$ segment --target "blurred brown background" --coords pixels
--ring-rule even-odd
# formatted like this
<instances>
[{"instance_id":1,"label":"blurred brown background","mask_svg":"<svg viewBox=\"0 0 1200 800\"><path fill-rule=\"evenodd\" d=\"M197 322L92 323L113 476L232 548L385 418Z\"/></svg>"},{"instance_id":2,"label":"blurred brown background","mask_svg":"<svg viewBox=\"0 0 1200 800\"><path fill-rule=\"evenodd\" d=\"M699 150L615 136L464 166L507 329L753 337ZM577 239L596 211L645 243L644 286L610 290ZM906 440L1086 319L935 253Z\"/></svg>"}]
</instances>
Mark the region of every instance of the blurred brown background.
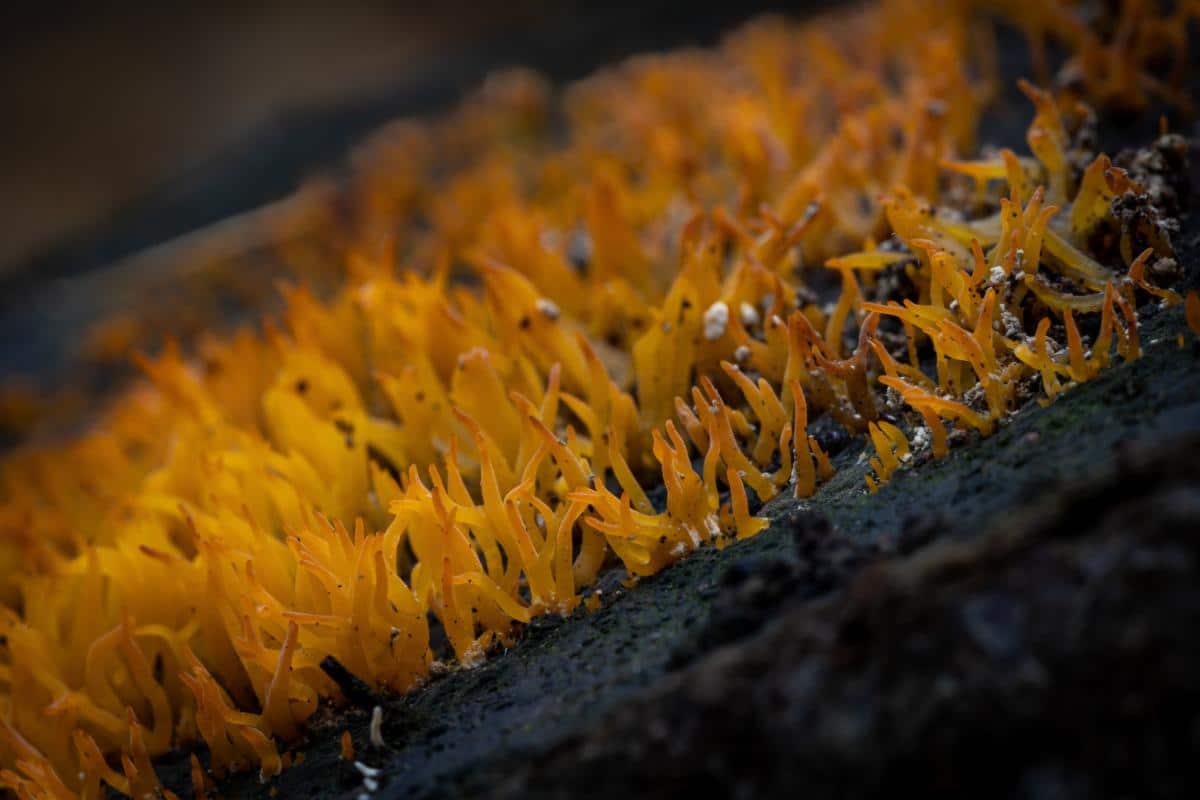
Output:
<instances>
[{"instance_id":1,"label":"blurred brown background","mask_svg":"<svg viewBox=\"0 0 1200 800\"><path fill-rule=\"evenodd\" d=\"M561 84L635 53L717 41L722 33L760 11L826 6L822 0L796 0L783 4L754 0L709 7L684 0L644 0L630 5L569 0L440 0L434 3L388 3L360 0L321 3L256 0L233 4L178 0L164 4L6 3L0 10L0 386L33 380L43 387L107 382L120 373L95 366L79 349L106 320L152 313L172 319L190 306L188 287L173 271L178 249L156 247L288 197L311 176L338 172L351 148L373 130L399 116L427 113L450 107L494 69L531 66ZM221 309L234 322L238 308Z\"/></svg>"},{"instance_id":2,"label":"blurred brown background","mask_svg":"<svg viewBox=\"0 0 1200 800\"><path fill-rule=\"evenodd\" d=\"M495 67L530 65L562 81L634 52L716 41L721 31L774 4L754 1L710 7L680 0L648 0L628 5L567 0L441 0L435 3L387 3L358 0L325 3L254 0L238 4L200 4L194 1L160 4L9 3L0 15L0 287L11 296L11 279L80 274L229 215L285 195L310 171L337 159L354 140L391 117L446 106ZM813 0L782 5L821 5Z\"/></svg>"},{"instance_id":3,"label":"blurred brown background","mask_svg":"<svg viewBox=\"0 0 1200 800\"><path fill-rule=\"evenodd\" d=\"M165 5L118 9L82 5L28 10L4 26L0 94L4 108L0 147L0 266L23 261L61 237L92 224L283 113L410 86L497 31L547 25L572 9L568 3L551 8L526 0L481 5L450 0L427 9L364 3L318 5L261 3L200 9Z\"/></svg>"}]
</instances>

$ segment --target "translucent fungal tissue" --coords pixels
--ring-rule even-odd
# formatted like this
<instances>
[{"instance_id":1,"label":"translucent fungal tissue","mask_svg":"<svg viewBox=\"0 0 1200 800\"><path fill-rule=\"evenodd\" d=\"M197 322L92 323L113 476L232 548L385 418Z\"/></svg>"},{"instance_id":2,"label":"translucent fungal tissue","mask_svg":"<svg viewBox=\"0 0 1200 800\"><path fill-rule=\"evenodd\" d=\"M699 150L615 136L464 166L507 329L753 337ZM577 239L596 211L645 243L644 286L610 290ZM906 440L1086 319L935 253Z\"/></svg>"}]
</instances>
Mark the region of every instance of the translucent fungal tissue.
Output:
<instances>
[{"instance_id":1,"label":"translucent fungal tissue","mask_svg":"<svg viewBox=\"0 0 1200 800\"><path fill-rule=\"evenodd\" d=\"M104 787L136 797L162 795L152 760L172 748L202 743L208 754L191 762L198 792L235 769L278 775L320 704L347 701L330 663L379 692L406 693L431 674L430 624L442 627L464 668L514 640L535 615L574 613L604 569L648 577L702 547L722 547L768 528L760 507L778 495L811 498L836 470L818 431L842 428L861 446L869 470L840 458L873 493L928 448L937 459L971 435L987 436L1027 401L1049 402L1117 362L1140 357L1138 306L1182 301L1168 284L1172 225L1143 182L1162 176L1088 150L1093 101L1102 109L1186 100L1146 65L1181 55L1190 6L1166 16L1132 1L1119 12L1119 44L1088 27L1070 6L896 2L798 23L763 19L732 33L717 49L638 57L556 93L525 71L497 77L446 118L389 126L358 152L348 186L340 287L327 296L301 283L286 288L282 317L227 336L208 336L138 359L145 378L123 389L72 439L15 448L0 462L0 780L22 798L100 797ZM996 15L1021 28L1036 47L1051 39L1071 54L1063 92L1021 83L1033 115L1025 154L977 151L978 123L1000 82L989 54ZM1152 146L1164 164L1183 156L1183 140L1165 132ZM1182 302L1194 326L1200 314L1194 295Z\"/></svg>"}]
</instances>

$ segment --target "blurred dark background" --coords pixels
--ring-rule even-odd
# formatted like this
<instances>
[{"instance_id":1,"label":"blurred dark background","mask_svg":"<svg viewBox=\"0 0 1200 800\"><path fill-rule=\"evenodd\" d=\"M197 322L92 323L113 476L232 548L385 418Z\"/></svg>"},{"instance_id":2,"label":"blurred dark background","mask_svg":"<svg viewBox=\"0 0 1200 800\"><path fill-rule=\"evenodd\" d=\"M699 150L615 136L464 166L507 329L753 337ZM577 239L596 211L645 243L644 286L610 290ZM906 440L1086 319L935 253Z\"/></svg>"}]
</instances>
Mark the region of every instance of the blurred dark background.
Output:
<instances>
[{"instance_id":1,"label":"blurred dark background","mask_svg":"<svg viewBox=\"0 0 1200 800\"><path fill-rule=\"evenodd\" d=\"M262 1L237 4L51 4L10 7L0 28L0 92L4 124L0 126L0 283L10 303L29 283L88 270L234 213L285 195L310 172L340 157L357 137L394 116L445 107L494 68L517 64L538 68L557 81L569 80L632 52L717 40L721 31L776 4L755 1L720 5L651 0L626 6L568 0L552 3L533 0L443 0L437 3L291 3Z\"/></svg>"}]
</instances>

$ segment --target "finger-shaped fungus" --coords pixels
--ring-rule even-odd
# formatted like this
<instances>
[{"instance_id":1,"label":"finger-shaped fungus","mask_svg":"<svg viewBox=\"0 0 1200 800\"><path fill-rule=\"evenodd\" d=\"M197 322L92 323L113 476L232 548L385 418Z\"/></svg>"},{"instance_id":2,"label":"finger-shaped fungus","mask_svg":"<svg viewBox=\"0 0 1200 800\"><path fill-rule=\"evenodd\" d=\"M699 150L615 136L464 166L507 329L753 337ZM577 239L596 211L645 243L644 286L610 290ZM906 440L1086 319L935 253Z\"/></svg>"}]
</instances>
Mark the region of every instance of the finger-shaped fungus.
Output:
<instances>
[{"instance_id":1,"label":"finger-shaped fungus","mask_svg":"<svg viewBox=\"0 0 1200 800\"><path fill-rule=\"evenodd\" d=\"M758 535L769 526L759 507L777 495L812 498L835 467L817 440L838 427L872 445L867 485L873 492L909 459L909 440L943 458L958 429L986 435L1038 388L1049 399L1140 351L1137 302L1179 300L1161 276L1170 241L1162 236L1135 259L1114 205L1139 188L1102 153L1078 158L1070 102L1022 83L1035 108L1026 155L977 156L973 141L990 72L966 38L976 3L888 3L803 23L752 23L709 52L639 58L556 94L525 72L498 78L444 119L389 127L356 156L341 220L320 229L322 251L351 251L327 268L337 287L320 294L299 270L279 320L225 337L207 336L137 359L146 378L118 391L76 436L14 448L0 462L0 782L22 798L97 797L106 790L139 796L160 791L152 759L202 740L208 754L191 762L197 795L232 770L258 768L264 781L279 773L320 703L350 700L322 665L334 662L375 691L407 692L430 675L430 622L441 624L460 663L475 664L540 613L572 614L604 569L649 576L696 550ZM1142 103L1153 53L1134 35L1120 48L1056 3L1056 14L1016 14L1031 40L1062 32L1087 88ZM1200 334L1200 302L1193 291L1183 303L1188 323ZM1140 31L1153 15L1131 15L1126 24ZM1017 13L1015 4L987 4L990 13ZM1120 247L1092 247L1110 234L1123 238Z\"/></svg>"}]
</instances>

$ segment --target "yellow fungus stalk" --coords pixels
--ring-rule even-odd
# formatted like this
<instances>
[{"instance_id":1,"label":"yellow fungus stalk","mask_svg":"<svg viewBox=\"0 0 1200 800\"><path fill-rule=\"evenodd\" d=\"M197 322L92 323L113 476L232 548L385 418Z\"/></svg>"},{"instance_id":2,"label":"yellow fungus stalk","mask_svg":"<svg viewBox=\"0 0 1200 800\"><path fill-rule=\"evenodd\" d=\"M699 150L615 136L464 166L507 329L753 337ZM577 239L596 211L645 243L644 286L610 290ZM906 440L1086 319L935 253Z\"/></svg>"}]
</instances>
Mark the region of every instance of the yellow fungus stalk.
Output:
<instances>
[{"instance_id":1,"label":"yellow fungus stalk","mask_svg":"<svg viewBox=\"0 0 1200 800\"><path fill-rule=\"evenodd\" d=\"M1200 297L1195 290L1191 290L1186 297L1185 302L1185 313L1187 325L1193 334L1200 336Z\"/></svg>"},{"instance_id":2,"label":"yellow fungus stalk","mask_svg":"<svg viewBox=\"0 0 1200 800\"><path fill-rule=\"evenodd\" d=\"M885 484L910 456L909 443L903 432L893 424L885 421L871 424L869 431L870 439L875 448L876 456L868 460L875 476L867 475L865 480L872 494Z\"/></svg>"}]
</instances>

